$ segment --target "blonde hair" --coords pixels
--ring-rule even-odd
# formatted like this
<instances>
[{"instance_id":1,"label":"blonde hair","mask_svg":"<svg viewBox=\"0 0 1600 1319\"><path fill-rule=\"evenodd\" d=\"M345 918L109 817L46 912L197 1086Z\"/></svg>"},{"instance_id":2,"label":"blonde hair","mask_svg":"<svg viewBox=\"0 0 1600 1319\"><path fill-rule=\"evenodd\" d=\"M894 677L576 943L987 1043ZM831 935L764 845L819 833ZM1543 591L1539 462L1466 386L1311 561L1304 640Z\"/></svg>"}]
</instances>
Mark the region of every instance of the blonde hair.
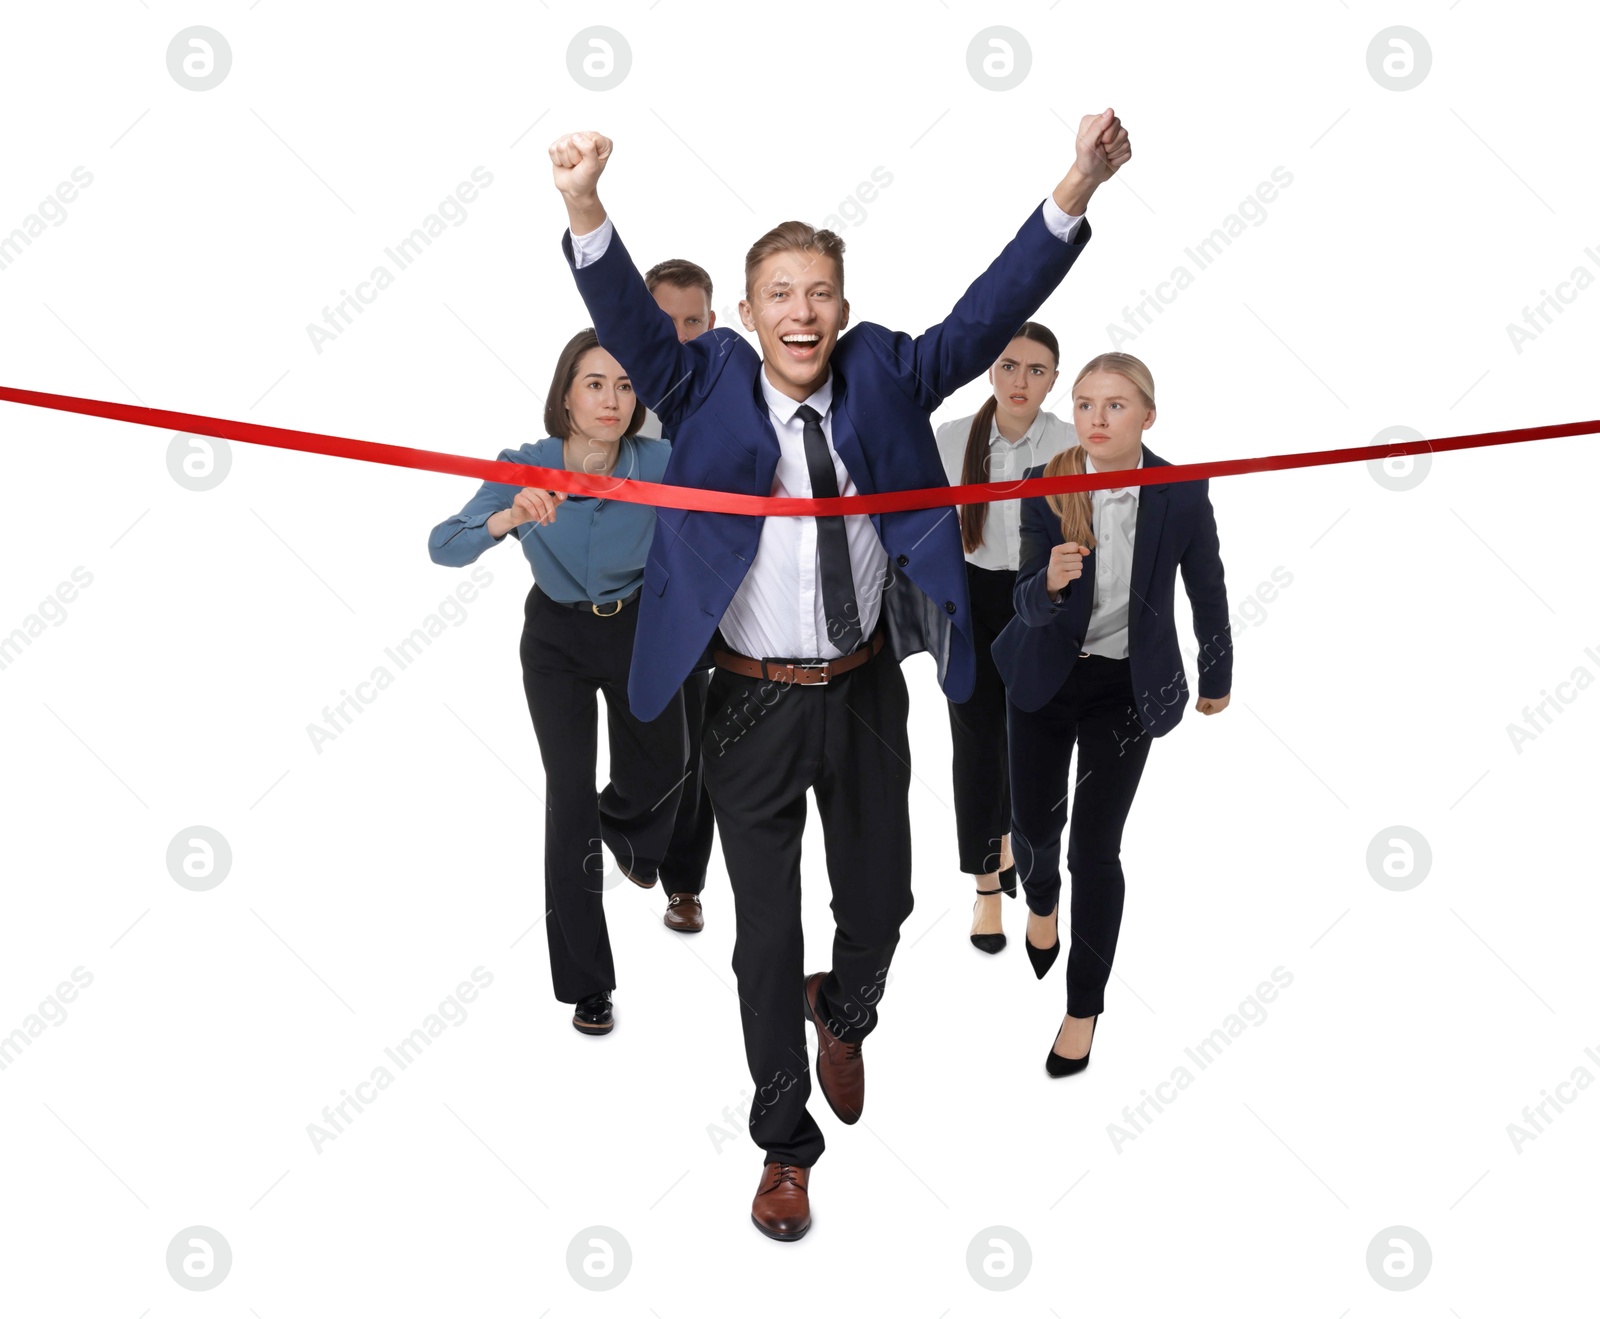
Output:
<instances>
[{"instance_id":1,"label":"blonde hair","mask_svg":"<svg viewBox=\"0 0 1600 1319\"><path fill-rule=\"evenodd\" d=\"M1048 506L1059 518L1063 539L1093 549L1097 543L1092 530L1093 509L1090 491L1046 495ZM1109 352L1095 357L1082 368L1073 381L1073 390L1087 376L1099 370L1119 375L1128 380L1140 396L1146 408L1155 409L1153 377L1145 364L1133 355L1119 352ZM1043 476L1050 477L1086 474L1085 451L1080 442L1053 456L1045 465Z\"/></svg>"},{"instance_id":2,"label":"blonde hair","mask_svg":"<svg viewBox=\"0 0 1600 1319\"><path fill-rule=\"evenodd\" d=\"M746 299L753 297L753 280L762 263L769 257L780 252L793 251L813 261L819 254L833 259L837 275L837 294L843 299L843 257L846 243L839 235L828 229L818 230L808 223L791 220L774 227L756 241L747 252L745 261Z\"/></svg>"}]
</instances>

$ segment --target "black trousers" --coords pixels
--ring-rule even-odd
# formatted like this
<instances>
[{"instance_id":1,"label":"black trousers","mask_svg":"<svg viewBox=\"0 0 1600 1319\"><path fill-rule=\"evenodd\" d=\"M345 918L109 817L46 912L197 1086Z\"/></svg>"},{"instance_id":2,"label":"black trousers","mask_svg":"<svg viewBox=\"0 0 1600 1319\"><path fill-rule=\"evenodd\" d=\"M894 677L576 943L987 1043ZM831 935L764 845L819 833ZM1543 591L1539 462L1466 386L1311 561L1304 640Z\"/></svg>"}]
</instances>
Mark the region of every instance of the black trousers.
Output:
<instances>
[{"instance_id":1,"label":"black trousers","mask_svg":"<svg viewBox=\"0 0 1600 1319\"><path fill-rule=\"evenodd\" d=\"M714 812L704 781L701 750L711 672L690 673L683 686L682 693L688 736L687 763L672 836L659 869L662 887L668 893L699 893L703 891L715 833Z\"/></svg>"},{"instance_id":2,"label":"black trousers","mask_svg":"<svg viewBox=\"0 0 1600 1319\"><path fill-rule=\"evenodd\" d=\"M981 876L998 870L1002 836L1009 830L1011 811L1007 746L1006 690L990 654L993 641L1014 616L1013 591L1016 571L980 569L969 562L966 567L976 652L976 676L972 695L965 703L948 702L953 747L952 770L959 864L963 872Z\"/></svg>"},{"instance_id":3,"label":"black trousers","mask_svg":"<svg viewBox=\"0 0 1600 1319\"><path fill-rule=\"evenodd\" d=\"M1101 1012L1120 930L1126 888L1119 856L1123 831L1152 740L1138 720L1128 661L1092 655L1078 658L1056 696L1037 712L1024 712L1008 701L1008 734L1012 797L1012 848L1028 906L1035 914L1048 915L1059 899L1061 836L1069 815L1069 784L1072 798L1066 862L1071 882L1070 920L1058 922L1061 939L1069 942L1067 965L1067 1013L1085 1018ZM1072 781L1069 758L1076 745L1079 771Z\"/></svg>"},{"instance_id":4,"label":"black trousers","mask_svg":"<svg viewBox=\"0 0 1600 1319\"><path fill-rule=\"evenodd\" d=\"M526 697L545 772L544 902L554 996L571 1004L588 995L615 988L616 980L602 902L606 862L601 843L611 848L632 873L642 876L656 874L674 825L687 744L682 698L677 695L656 720L641 722L628 711L627 684L638 611L634 602L613 616L598 616L586 607L576 611L551 600L535 585L527 597L520 651ZM611 775L607 788L597 793L597 691L606 703Z\"/></svg>"},{"instance_id":5,"label":"black trousers","mask_svg":"<svg viewBox=\"0 0 1600 1319\"><path fill-rule=\"evenodd\" d=\"M803 686L741 676L718 667L711 678L703 750L705 773L732 885L737 921L733 956L747 1061L755 1089L748 1129L767 1159L810 1167L824 1150L824 1134L806 1107L810 1091L801 897L801 844L808 789L814 793L822 827L835 928L829 969L817 1005L826 1023L843 1041L860 1041L872 1032L902 923L912 911L908 692L899 665L885 652L825 684Z\"/></svg>"}]
</instances>

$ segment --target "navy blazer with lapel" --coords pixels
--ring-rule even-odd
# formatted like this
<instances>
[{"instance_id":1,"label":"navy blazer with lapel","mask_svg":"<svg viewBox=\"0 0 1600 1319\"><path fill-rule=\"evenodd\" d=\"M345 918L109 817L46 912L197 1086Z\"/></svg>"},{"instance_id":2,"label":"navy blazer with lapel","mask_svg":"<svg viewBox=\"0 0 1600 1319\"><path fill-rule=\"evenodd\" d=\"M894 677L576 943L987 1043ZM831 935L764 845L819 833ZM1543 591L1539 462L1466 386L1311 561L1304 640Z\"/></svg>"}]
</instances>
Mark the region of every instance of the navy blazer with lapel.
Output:
<instances>
[{"instance_id":1,"label":"navy blazer with lapel","mask_svg":"<svg viewBox=\"0 0 1600 1319\"><path fill-rule=\"evenodd\" d=\"M1086 217L1068 242L1056 237L1044 223L1041 204L942 322L916 337L868 322L853 324L837 341L829 364L833 374L832 441L860 493L949 486L928 417L950 393L984 372L1063 278L1091 236ZM570 232L561 243L601 343L628 373L637 396L654 409L674 439L663 481L700 489L771 495L780 449L760 383L761 355L735 330L718 326L680 345L672 320L656 303L615 230L602 257L581 268L574 266ZM691 671L706 665L719 623L757 553L762 517L658 507L656 528L646 562L628 690L632 714L647 721L657 717ZM939 682L950 700L965 701L972 691L976 663L957 511L947 507L870 515L889 559L883 582L855 584L859 598L878 591L893 659L926 649L935 660Z\"/></svg>"},{"instance_id":2,"label":"navy blazer with lapel","mask_svg":"<svg viewBox=\"0 0 1600 1319\"><path fill-rule=\"evenodd\" d=\"M1218 537L1206 480L1142 485L1136 515L1128 622L1130 671L1140 722L1155 737L1179 724L1189 692L1175 627L1174 580L1180 569L1191 607L1198 646L1199 695L1216 699L1230 693L1232 657L1230 626ZM1081 576L1067 585L1058 604L1051 601L1045 586L1051 549L1063 542L1059 519L1042 496L1025 498L1021 508L1019 566L1014 592L1016 615L992 643L991 654L1012 702L1025 711L1039 710L1057 693L1078 658L1092 611L1097 550L1085 557ZM1143 447L1145 467L1172 465ZM1028 478L1044 475L1043 464L1027 470Z\"/></svg>"}]
</instances>

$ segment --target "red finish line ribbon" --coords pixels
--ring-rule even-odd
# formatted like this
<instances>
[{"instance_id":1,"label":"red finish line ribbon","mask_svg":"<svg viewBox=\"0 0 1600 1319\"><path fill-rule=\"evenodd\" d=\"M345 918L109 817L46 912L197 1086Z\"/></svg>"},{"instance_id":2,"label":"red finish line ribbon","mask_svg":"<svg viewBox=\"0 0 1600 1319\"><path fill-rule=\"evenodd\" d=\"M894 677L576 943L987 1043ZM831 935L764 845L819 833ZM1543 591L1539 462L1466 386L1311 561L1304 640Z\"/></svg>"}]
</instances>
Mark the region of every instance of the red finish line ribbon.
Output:
<instances>
[{"instance_id":1,"label":"red finish line ribbon","mask_svg":"<svg viewBox=\"0 0 1600 1319\"><path fill-rule=\"evenodd\" d=\"M1011 498L1136 485L1163 484L1259 472L1353 462L1598 433L1600 421L1578 422L1444 438L1088 474L815 499L750 495L508 463L244 422L0 386L0 400L181 432L381 464L466 476L520 488L528 486L660 507L727 513L772 516L866 514L989 502Z\"/></svg>"}]
</instances>

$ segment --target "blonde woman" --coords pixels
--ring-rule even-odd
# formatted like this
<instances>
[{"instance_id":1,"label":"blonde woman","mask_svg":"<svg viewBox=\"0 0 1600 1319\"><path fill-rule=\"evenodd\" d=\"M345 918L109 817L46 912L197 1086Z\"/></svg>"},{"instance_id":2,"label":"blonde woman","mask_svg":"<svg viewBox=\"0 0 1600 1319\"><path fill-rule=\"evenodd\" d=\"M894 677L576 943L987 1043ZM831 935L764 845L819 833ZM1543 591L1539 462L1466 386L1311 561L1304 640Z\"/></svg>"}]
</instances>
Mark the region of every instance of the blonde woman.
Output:
<instances>
[{"instance_id":1,"label":"blonde woman","mask_svg":"<svg viewBox=\"0 0 1600 1319\"><path fill-rule=\"evenodd\" d=\"M1006 684L1013 848L1029 912L1024 942L1036 975L1042 979L1061 950L1058 922L1061 836L1071 814L1066 860L1071 882L1066 1014L1045 1061L1052 1078L1084 1070L1118 942L1126 888L1119 858L1123 831L1152 741L1178 725L1189 692L1174 624L1174 583L1180 571L1192 610L1198 648L1198 712L1209 715L1227 708L1231 683L1232 651L1222 562L1207 480L1124 487L1024 499L1021 512L1021 560L1014 595L1016 615L993 645L993 659ZM1142 436L1156 421L1153 379L1145 364L1128 354L1108 353L1090 360L1073 382L1071 404L1077 442L1028 474L1051 476L1170 466L1143 444Z\"/></svg>"}]
</instances>

